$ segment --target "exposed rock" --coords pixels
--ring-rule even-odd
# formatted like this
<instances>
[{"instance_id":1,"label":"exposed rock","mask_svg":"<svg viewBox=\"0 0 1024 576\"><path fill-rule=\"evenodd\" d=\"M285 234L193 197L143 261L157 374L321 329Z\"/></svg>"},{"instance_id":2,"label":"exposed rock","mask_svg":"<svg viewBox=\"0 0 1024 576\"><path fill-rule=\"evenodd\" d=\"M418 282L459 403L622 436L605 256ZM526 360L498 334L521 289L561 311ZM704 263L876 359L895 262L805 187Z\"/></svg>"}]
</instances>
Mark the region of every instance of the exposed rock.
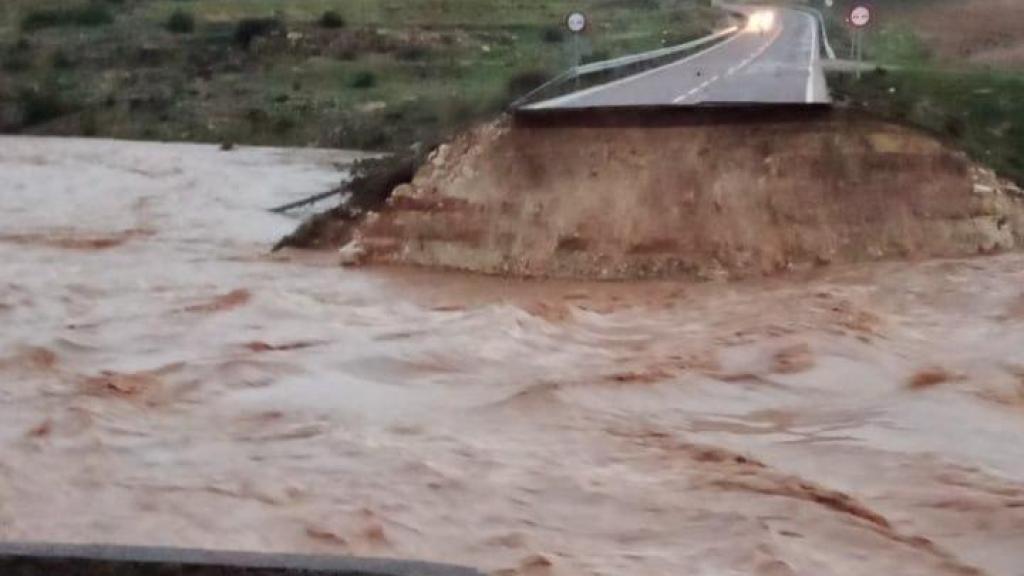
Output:
<instances>
[{"instance_id":1,"label":"exposed rock","mask_svg":"<svg viewBox=\"0 0 1024 576\"><path fill-rule=\"evenodd\" d=\"M360 105L358 109L360 112L367 113L371 113L380 111L386 109L388 106L386 102L382 101L371 101Z\"/></svg>"},{"instance_id":2,"label":"exposed rock","mask_svg":"<svg viewBox=\"0 0 1024 576\"><path fill-rule=\"evenodd\" d=\"M363 245L359 240L353 240L339 250L339 261L342 266L357 266L363 263L367 255L367 251Z\"/></svg>"},{"instance_id":3,"label":"exposed rock","mask_svg":"<svg viewBox=\"0 0 1024 576\"><path fill-rule=\"evenodd\" d=\"M430 163L434 166L440 168L444 166L447 160L450 150L450 146L447 144L442 144L431 156L429 159Z\"/></svg>"}]
</instances>

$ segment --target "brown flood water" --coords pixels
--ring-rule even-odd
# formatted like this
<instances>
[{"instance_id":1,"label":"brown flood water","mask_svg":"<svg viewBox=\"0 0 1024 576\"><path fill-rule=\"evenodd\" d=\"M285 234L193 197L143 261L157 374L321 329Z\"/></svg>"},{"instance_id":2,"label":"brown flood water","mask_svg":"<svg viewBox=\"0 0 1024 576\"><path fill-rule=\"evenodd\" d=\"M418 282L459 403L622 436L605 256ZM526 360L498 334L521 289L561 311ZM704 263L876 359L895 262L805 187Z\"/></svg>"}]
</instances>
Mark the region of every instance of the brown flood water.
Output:
<instances>
[{"instance_id":1,"label":"brown flood water","mask_svg":"<svg viewBox=\"0 0 1024 576\"><path fill-rule=\"evenodd\" d=\"M1019 576L1024 565L1024 256L1018 254L969 260L869 265L741 284L528 282L410 270L345 270L323 256L264 257L265 248L295 224L262 209L322 189L336 181L338 153L246 149L224 154L211 147L7 137L0 146L0 539L111 543L390 556L467 564L504 575L746 575L983 574Z\"/></svg>"}]
</instances>

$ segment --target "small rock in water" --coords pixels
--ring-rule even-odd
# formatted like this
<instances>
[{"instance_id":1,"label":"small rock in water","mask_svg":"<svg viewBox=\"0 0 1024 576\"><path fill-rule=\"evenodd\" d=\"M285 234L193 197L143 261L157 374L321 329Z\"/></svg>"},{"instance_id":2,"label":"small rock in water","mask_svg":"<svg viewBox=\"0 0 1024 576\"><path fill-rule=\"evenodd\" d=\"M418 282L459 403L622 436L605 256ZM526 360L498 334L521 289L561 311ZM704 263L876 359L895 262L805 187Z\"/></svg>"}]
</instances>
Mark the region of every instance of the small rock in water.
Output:
<instances>
[{"instance_id":1,"label":"small rock in water","mask_svg":"<svg viewBox=\"0 0 1024 576\"><path fill-rule=\"evenodd\" d=\"M342 266L358 266L363 262L366 255L366 251L363 245L358 241L354 239L339 250L340 262Z\"/></svg>"}]
</instances>

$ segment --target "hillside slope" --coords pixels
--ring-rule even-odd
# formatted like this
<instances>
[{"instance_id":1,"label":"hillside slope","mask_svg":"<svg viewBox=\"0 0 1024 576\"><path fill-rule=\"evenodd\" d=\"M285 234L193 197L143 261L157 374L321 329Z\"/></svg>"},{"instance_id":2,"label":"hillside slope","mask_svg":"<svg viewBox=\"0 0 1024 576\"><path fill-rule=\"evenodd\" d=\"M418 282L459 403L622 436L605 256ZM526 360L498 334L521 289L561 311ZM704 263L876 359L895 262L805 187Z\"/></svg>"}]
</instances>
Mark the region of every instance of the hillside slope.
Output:
<instances>
[{"instance_id":1,"label":"hillside slope","mask_svg":"<svg viewBox=\"0 0 1024 576\"><path fill-rule=\"evenodd\" d=\"M566 0L195 0L4 0L0 5L0 132L109 136L121 138L332 146L381 149L435 139L502 109L512 98L572 64L574 48L562 26L566 13L580 4ZM608 0L584 1L593 24L578 46L583 59L597 59L658 47L704 34L716 26L720 13L703 0L668 0L625 3Z\"/></svg>"}]
</instances>

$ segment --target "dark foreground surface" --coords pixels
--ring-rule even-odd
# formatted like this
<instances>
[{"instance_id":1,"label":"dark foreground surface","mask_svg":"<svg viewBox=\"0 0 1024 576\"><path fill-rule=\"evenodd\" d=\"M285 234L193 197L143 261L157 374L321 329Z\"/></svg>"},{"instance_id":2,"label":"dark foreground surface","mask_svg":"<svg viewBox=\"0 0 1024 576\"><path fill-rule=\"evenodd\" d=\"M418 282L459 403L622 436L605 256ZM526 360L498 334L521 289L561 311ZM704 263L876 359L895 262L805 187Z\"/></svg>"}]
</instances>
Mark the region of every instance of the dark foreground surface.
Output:
<instances>
[{"instance_id":1,"label":"dark foreground surface","mask_svg":"<svg viewBox=\"0 0 1024 576\"><path fill-rule=\"evenodd\" d=\"M465 568L435 564L326 556L317 556L216 552L187 549L33 544L0 544L0 574L7 576L166 576L174 575L203 576L284 576L313 574L339 576L481 576L479 572Z\"/></svg>"}]
</instances>

